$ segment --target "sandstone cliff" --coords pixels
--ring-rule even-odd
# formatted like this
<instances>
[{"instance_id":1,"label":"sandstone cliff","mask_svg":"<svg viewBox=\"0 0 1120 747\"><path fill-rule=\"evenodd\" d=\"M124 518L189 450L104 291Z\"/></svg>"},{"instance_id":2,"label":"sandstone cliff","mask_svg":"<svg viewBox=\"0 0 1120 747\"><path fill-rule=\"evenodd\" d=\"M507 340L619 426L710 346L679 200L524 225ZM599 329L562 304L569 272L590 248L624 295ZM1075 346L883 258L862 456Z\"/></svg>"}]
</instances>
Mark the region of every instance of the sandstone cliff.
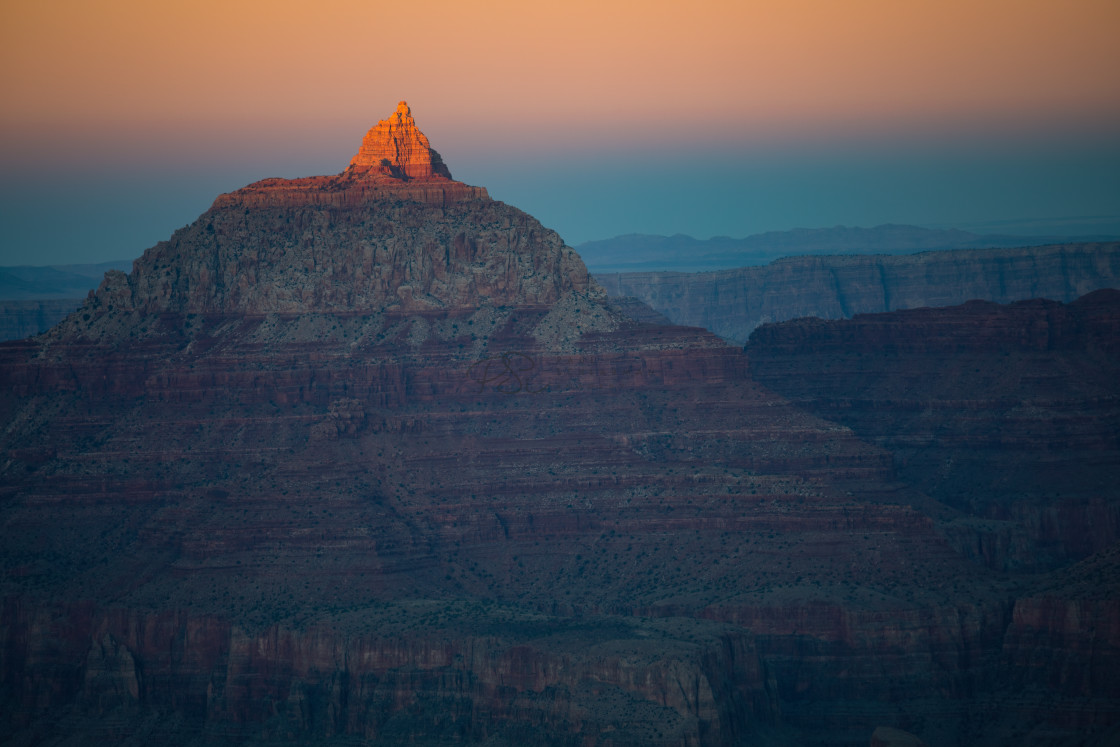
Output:
<instances>
[{"instance_id":1,"label":"sandstone cliff","mask_svg":"<svg viewBox=\"0 0 1120 747\"><path fill-rule=\"evenodd\" d=\"M218 198L203 216L135 260L132 273L110 272L81 312L59 331L72 333L90 313L138 314L177 313L263 314L267 313L409 311L513 305L551 305L571 292L601 295L578 256L558 236L521 211L488 198L485 189L456 183L415 123L404 101L393 116L370 130L349 167L339 176L263 180Z\"/></svg>"},{"instance_id":2,"label":"sandstone cliff","mask_svg":"<svg viewBox=\"0 0 1120 747\"><path fill-rule=\"evenodd\" d=\"M713 273L647 273L595 274L599 282L624 305L633 306L625 297L636 298L675 323L702 326L733 342L742 343L758 324L806 316L831 318L925 306L952 305L974 299L1005 303L1039 296L1067 302L1091 290L1120 285L1115 245L1102 243L927 253L905 257L869 256L787 258L763 267L749 267ZM264 180L217 199L214 208L319 207L324 210L367 206L378 200L418 200L438 207L466 200L488 200L485 189L445 179L359 179L345 173L339 176ZM13 339L44 331L69 313L54 300L29 317L27 304L0 309L0 339ZM236 218L233 210L218 211L227 220Z\"/></svg>"},{"instance_id":3,"label":"sandstone cliff","mask_svg":"<svg viewBox=\"0 0 1120 747\"><path fill-rule=\"evenodd\" d=\"M596 279L613 296L634 296L678 324L703 327L728 340L742 344L758 325L802 317L834 319L907 308L954 305L975 299L1004 303L1033 298L1048 298L1066 303L1096 289L1120 287L1120 243L1110 242L1003 249L988 249L930 252L901 256L862 255L784 258L765 266L703 273L640 273L596 274Z\"/></svg>"},{"instance_id":4,"label":"sandstone cliff","mask_svg":"<svg viewBox=\"0 0 1120 747\"><path fill-rule=\"evenodd\" d=\"M79 311L45 336L0 345L0 599L0 729L18 743L158 742L171 744L458 743L581 745L867 744L877 726L904 729L933 744L970 744L991 733L991 709L1038 701L1034 682L1081 652L1086 631L1030 611L1050 587L975 561L945 529L974 518L899 481L892 454L843 425L809 413L752 379L746 356L700 329L633 321L611 304L572 251L530 217L476 193L458 200L413 189L422 183L451 188L447 176L412 177L391 173L261 183L219 201L195 223L143 255L130 274L112 273ZM1022 724L1070 743L1112 725L1115 684L1102 681L1103 703L1082 703L1074 685ZM1031 674L1030 641L1051 635L1046 664ZM326 197L335 178L349 185L336 203Z\"/></svg>"},{"instance_id":5,"label":"sandstone cliff","mask_svg":"<svg viewBox=\"0 0 1120 747\"><path fill-rule=\"evenodd\" d=\"M407 103L403 101L398 104L396 112L387 120L382 120L366 134L357 153L351 161L345 173L349 175L376 173L411 179L437 177L451 179L451 175L438 153L432 149L427 138L417 127Z\"/></svg>"}]
</instances>

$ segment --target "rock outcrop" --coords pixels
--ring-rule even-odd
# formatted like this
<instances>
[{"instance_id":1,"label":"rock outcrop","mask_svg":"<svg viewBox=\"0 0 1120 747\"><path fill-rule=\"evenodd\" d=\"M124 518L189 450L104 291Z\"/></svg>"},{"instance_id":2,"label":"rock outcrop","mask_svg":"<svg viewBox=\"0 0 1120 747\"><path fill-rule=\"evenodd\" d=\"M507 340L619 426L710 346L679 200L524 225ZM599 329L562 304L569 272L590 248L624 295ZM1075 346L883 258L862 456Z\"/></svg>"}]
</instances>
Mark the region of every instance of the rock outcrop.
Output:
<instances>
[{"instance_id":1,"label":"rock outcrop","mask_svg":"<svg viewBox=\"0 0 1120 747\"><path fill-rule=\"evenodd\" d=\"M429 141L416 125L407 102L401 101L396 111L388 120L382 120L366 134L357 153L344 173L348 175L364 175L372 173L410 179L425 179L438 176L451 179L451 175L438 153L430 147Z\"/></svg>"},{"instance_id":2,"label":"rock outcrop","mask_svg":"<svg viewBox=\"0 0 1120 747\"><path fill-rule=\"evenodd\" d=\"M836 320L803 319L757 328L747 347L753 376L808 410L844 425L893 453L898 475L922 491L985 522L967 521L961 528L970 538L962 544L994 567L1050 569L1105 549L1120 538L1120 499L1110 487L1120 480L1120 291L1102 289L1067 305L1037 299L1003 306L979 301L943 309L920 309Z\"/></svg>"},{"instance_id":3,"label":"rock outcrop","mask_svg":"<svg viewBox=\"0 0 1120 747\"><path fill-rule=\"evenodd\" d=\"M570 292L602 295L579 258L559 236L519 210L489 199L484 189L455 182L402 103L394 116L371 129L348 169L338 176L264 180L220 197L198 220L149 250L135 262L132 273L110 272L83 311L64 328L72 330L90 313L109 310L115 314L191 313L264 314L270 313L408 311L474 308L485 305L551 305ZM388 163L384 168L369 166L371 159Z\"/></svg>"},{"instance_id":4,"label":"rock outcrop","mask_svg":"<svg viewBox=\"0 0 1120 747\"><path fill-rule=\"evenodd\" d=\"M483 305L550 305L569 292L602 292L591 280L579 257L557 235L514 207L488 200L468 200L440 206L417 200L398 201L399 196L389 199L376 198L345 208L298 201L284 206L245 208L243 204L217 204L200 218L136 260L132 274L109 275L91 303L146 314L161 312L248 314L318 312L368 312L399 308L406 310L473 308Z\"/></svg>"},{"instance_id":5,"label":"rock outcrop","mask_svg":"<svg viewBox=\"0 0 1120 747\"><path fill-rule=\"evenodd\" d=\"M378 173L352 178L385 186L332 204L308 183L254 187L262 202L220 200L194 224L144 254L130 274L111 273L80 310L46 335L0 345L0 730L17 743L462 743L578 745L864 744L877 725L890 724L932 743L970 744L991 733L991 710L1031 700L1034 684L1064 662L1082 661L1086 626L1056 634L1053 616L1033 612L1028 600L1049 598L1035 576L1012 576L961 554L944 528L971 517L899 481L891 452L799 407L752 379L745 355L704 330L636 321L610 302L569 247L526 214L482 197L434 201L410 187L449 179ZM1112 727L1116 690L1105 679L1099 703L1062 699L1022 723L1069 742ZM1017 655L1052 632L1045 664Z\"/></svg>"},{"instance_id":6,"label":"rock outcrop","mask_svg":"<svg viewBox=\"0 0 1120 747\"><path fill-rule=\"evenodd\" d=\"M455 182L439 155L416 125L407 103L401 101L394 115L369 130L347 168L339 175L286 179L273 178L258 181L232 193L220 195L215 201L213 208L317 207L354 208L380 200L408 200L442 206L466 200L489 200L486 189Z\"/></svg>"},{"instance_id":7,"label":"rock outcrop","mask_svg":"<svg viewBox=\"0 0 1120 747\"><path fill-rule=\"evenodd\" d=\"M866 255L789 257L764 266L700 273L658 272L595 274L597 281L613 296L638 298L675 323L706 328L723 338L742 345L757 326L802 317L840 319L863 313L876 313L911 308L950 306L976 299L1002 303L1043 297L1067 303L1094 290L1120 287L1120 242L1109 242L1031 247L928 252L901 256Z\"/></svg>"}]
</instances>

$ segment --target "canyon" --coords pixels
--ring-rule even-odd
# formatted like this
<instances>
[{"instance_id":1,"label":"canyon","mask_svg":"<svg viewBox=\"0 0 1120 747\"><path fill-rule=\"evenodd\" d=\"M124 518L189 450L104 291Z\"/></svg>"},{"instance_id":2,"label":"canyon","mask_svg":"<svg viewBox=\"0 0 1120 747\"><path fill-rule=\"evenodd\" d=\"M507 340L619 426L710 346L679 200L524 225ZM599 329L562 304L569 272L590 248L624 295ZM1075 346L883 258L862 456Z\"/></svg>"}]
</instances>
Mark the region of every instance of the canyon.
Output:
<instances>
[{"instance_id":1,"label":"canyon","mask_svg":"<svg viewBox=\"0 0 1120 747\"><path fill-rule=\"evenodd\" d=\"M1007 303L1041 297L1068 302L1097 289L1120 287L1120 246L1115 242L1062 243L1031 246L945 250L903 254L896 253L940 238L881 228L841 231L850 241L827 240L825 246L848 247L848 254L781 257L765 264L711 272L591 272L594 279L620 304L633 308L648 306L670 323L703 327L732 343L743 344L757 326L801 317L848 318L856 314L959 304L973 299ZM255 208L295 200L340 205L343 199L360 204L385 186L368 185L355 189L352 180L343 176L293 180L267 180L238 191L235 201ZM40 282L40 296L29 295L23 287L13 287L0 308L0 339L14 339L45 331L78 307L86 289L97 285L89 278L70 301L59 300L55 288ZM485 189L444 182L427 199L422 192L431 186L417 186L419 198L440 202L464 198L472 190L485 199ZM809 252L819 245L801 236L815 232L793 231L766 237L774 246L799 252ZM896 254L870 254L876 248ZM404 185L395 185L395 195Z\"/></svg>"},{"instance_id":2,"label":"canyon","mask_svg":"<svg viewBox=\"0 0 1120 747\"><path fill-rule=\"evenodd\" d=\"M706 272L650 272L596 273L595 278L613 296L637 298L678 325L701 326L736 344L744 344L753 330L763 324L802 317L849 318L857 314L893 311L900 309L958 305L974 299L1005 303L1041 297L1067 303L1095 290L1120 287L1120 243L1113 241L1024 247L934 251L905 255L850 255L785 257L763 266Z\"/></svg>"},{"instance_id":3,"label":"canyon","mask_svg":"<svg viewBox=\"0 0 1120 747\"><path fill-rule=\"evenodd\" d=\"M654 272L705 272L766 265L778 260L799 256L876 255L904 255L961 250L1038 247L1060 244L1103 243L1120 238L1116 233L1007 234L975 233L958 229L941 229L901 224L884 224L872 227L838 226L827 228L798 228L754 234L740 238L718 236L701 240L682 234L667 236L632 234L585 242L575 247L594 274Z\"/></svg>"},{"instance_id":4,"label":"canyon","mask_svg":"<svg viewBox=\"0 0 1120 747\"><path fill-rule=\"evenodd\" d=\"M78 310L41 336L0 344L0 517L0 725L12 744L83 743L250 744L853 745L917 735L927 744L1107 744L1120 733L1115 501L1106 482L1116 473L1117 300L1106 292L1071 304L981 305L818 333L806 321L761 328L745 353L702 328L669 325L633 302L612 298L570 247L530 216L454 179L402 105L369 132L351 166L339 175L259 182L219 198L203 216L138 258L129 274L112 270ZM930 360L970 344L950 371L1006 369L1005 348L1023 373L1009 445L989 435L999 474L1054 451L1056 470L1087 473L1016 501L1010 487L996 495L971 466L950 474L953 490L927 477L936 458L967 452L971 412L1006 406L992 381L971 411L952 377L921 379ZM907 431L936 442L929 458L904 451L909 442L878 433L873 410L905 404L938 410L928 429ZM878 371L883 392L848 422L837 402ZM890 372L880 356L913 334L928 347ZM814 370L850 352L865 362ZM891 376L916 382L904 398ZM984 345L992 336L1021 347Z\"/></svg>"}]
</instances>

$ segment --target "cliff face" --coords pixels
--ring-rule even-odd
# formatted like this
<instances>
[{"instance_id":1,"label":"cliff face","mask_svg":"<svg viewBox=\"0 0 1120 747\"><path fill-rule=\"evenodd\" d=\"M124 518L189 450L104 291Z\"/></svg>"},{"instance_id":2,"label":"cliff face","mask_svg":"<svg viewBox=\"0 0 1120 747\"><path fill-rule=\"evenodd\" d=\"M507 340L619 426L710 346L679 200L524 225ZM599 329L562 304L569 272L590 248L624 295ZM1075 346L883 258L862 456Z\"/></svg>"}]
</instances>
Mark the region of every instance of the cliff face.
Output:
<instances>
[{"instance_id":1,"label":"cliff face","mask_svg":"<svg viewBox=\"0 0 1120 747\"><path fill-rule=\"evenodd\" d=\"M174 712L188 733L221 730L283 743L333 733L435 741L446 731L478 739L525 730L536 741L566 745L599 734L622 743L721 744L764 725L814 731L819 704L846 699L848 687L874 693L881 678L941 677L956 703L983 671L970 665L934 674L961 647L994 651L1008 602L939 538L931 522L903 503L884 454L831 425L802 414L746 379L743 356L698 330L618 324L565 341L552 327L599 324L611 311L587 301L582 306L417 313L145 316L123 343L116 312L93 309L87 331L61 342L47 338L4 345L5 420L14 434L5 440L5 596L19 601L4 624L14 732L54 734L56 709L79 709L85 724L135 734L158 713ZM876 724L837 716L829 723L859 743ZM924 698L916 685L866 718L886 720L899 704ZM952 586L968 589L972 601L961 608ZM906 582L916 574L929 586L916 595Z\"/></svg>"},{"instance_id":2,"label":"cliff face","mask_svg":"<svg viewBox=\"0 0 1120 747\"><path fill-rule=\"evenodd\" d=\"M979 301L945 309L922 309L836 321L804 319L758 328L747 345L753 376L808 410L852 428L859 435L892 451L899 475L925 493L988 522L992 534L973 549L995 567L1053 567L1107 548L1120 537L1120 502L1111 487L1120 477L1120 291L1098 291L1068 305L1047 301L1032 301L1000 306Z\"/></svg>"},{"instance_id":3,"label":"cliff face","mask_svg":"<svg viewBox=\"0 0 1120 747\"><path fill-rule=\"evenodd\" d=\"M514 305L548 306L570 293L602 294L577 255L557 235L517 209L489 199L484 189L454 182L402 101L395 115L370 130L348 169L338 176L264 180L220 197L198 220L149 250L134 263L132 273L110 272L79 316L72 318L61 334L75 333L89 314L141 315L161 313L250 314L318 312L416 311Z\"/></svg>"},{"instance_id":4,"label":"cliff face","mask_svg":"<svg viewBox=\"0 0 1120 747\"><path fill-rule=\"evenodd\" d=\"M345 173L349 175L377 173L410 179L425 179L438 176L451 179L451 175L439 154L432 149L427 138L417 127L407 103L403 101L398 104L396 112L386 120L382 120L366 134L357 153L351 161Z\"/></svg>"},{"instance_id":5,"label":"cliff face","mask_svg":"<svg viewBox=\"0 0 1120 747\"><path fill-rule=\"evenodd\" d=\"M522 212L498 202L471 199L444 206L409 200L398 203L399 195L391 201L378 198L350 208L301 204L246 209L243 202L218 204L192 224L144 254L127 277L120 273L108 277L94 303L112 305L116 311L261 314L294 313L307 310L356 312L398 308L406 310L465 308L483 305L543 305L555 303L565 293L589 291L593 286L579 257L556 235Z\"/></svg>"},{"instance_id":6,"label":"cliff face","mask_svg":"<svg viewBox=\"0 0 1120 747\"><path fill-rule=\"evenodd\" d=\"M611 296L635 296L676 323L703 327L726 339L742 344L758 325L803 317L834 319L911 308L949 306L975 299L1004 303L1042 297L1067 303L1096 289L1120 287L1120 243L1112 243L1068 244L1026 248L947 251L901 256L866 255L786 258L765 266L704 273L638 273L596 274L596 278Z\"/></svg>"},{"instance_id":7,"label":"cliff face","mask_svg":"<svg viewBox=\"0 0 1120 747\"><path fill-rule=\"evenodd\" d=\"M52 327L79 307L82 303L81 297L71 299L21 300L0 301L0 340L11 340L32 336Z\"/></svg>"},{"instance_id":8,"label":"cliff face","mask_svg":"<svg viewBox=\"0 0 1120 747\"><path fill-rule=\"evenodd\" d=\"M626 297L638 298L674 323L704 327L726 339L741 344L759 324L809 316L833 319L905 308L952 305L975 299L1004 303L1041 297L1067 302L1095 289L1120 286L1120 266L1116 244L1101 243L1004 249L946 251L907 256L796 257L777 261L766 266L707 273L648 272L594 275L601 285L624 305ZM210 212L229 225L252 222L242 218L244 210L304 208L303 222L312 225L341 210L360 209L380 200L420 202L449 210L448 224L465 213L461 201L489 201L486 190L437 176L402 179L374 169L366 172L347 171L337 176L263 180L218 198ZM61 320L68 311L54 302L33 307L25 304L0 309L0 339L14 339L43 331ZM364 224L341 229L368 242L369 219ZM169 245L194 244L200 237L176 232ZM510 209L512 224L524 220ZM369 260L364 255L350 258L361 263ZM227 246L235 237L225 236Z\"/></svg>"},{"instance_id":9,"label":"cliff face","mask_svg":"<svg viewBox=\"0 0 1120 747\"><path fill-rule=\"evenodd\" d=\"M4 529L0 552L0 727L18 742L304 743L334 739L391 744L479 743L720 745L750 742L866 744L877 725L892 725L936 743L970 744L994 722L984 709L1036 700L1033 681L1007 692L998 677L1027 667L1007 638L1019 601L1045 595L1027 580L1008 577L956 552L944 528L968 517L897 480L890 452L800 408L751 379L747 358L704 330L634 322L611 304L569 248L527 215L481 198L435 202L407 190L424 179L380 174L370 178L389 191L328 205L306 184L280 183L258 206L221 200L197 222L137 260L132 274L112 273L79 311L45 336L0 345L0 508ZM1106 705L1085 707L1077 724L1066 720L1081 685L1071 682L1025 725L1070 741L1111 723ZM1022 608L1023 642L1054 627ZM1054 638L1052 662L1071 661L1062 642Z\"/></svg>"},{"instance_id":10,"label":"cliff face","mask_svg":"<svg viewBox=\"0 0 1120 747\"><path fill-rule=\"evenodd\" d=\"M3 345L6 406L4 593L13 602L2 625L12 734L65 734L57 713L76 713L73 723L135 736L159 714L173 713L187 735L218 730L282 744L336 733L433 744L445 734L569 745L595 736L624 744L727 744L755 730L781 727L791 740L836 731L855 744L902 709L911 728L923 718L929 682L936 680L955 730L998 647L1010 604L988 573L957 557L893 481L885 453L793 408L746 378L742 355L697 330L633 325L579 335L569 353L527 331L549 328L555 308L419 314L157 315L124 346L118 334ZM841 705L856 691L874 704L886 679L894 695L852 720ZM565 323L574 326L610 310L588 304Z\"/></svg>"},{"instance_id":11,"label":"cliff face","mask_svg":"<svg viewBox=\"0 0 1120 747\"><path fill-rule=\"evenodd\" d=\"M1120 690L1120 568L1120 499L1115 488L1120 479L1120 292L1102 289L1069 304L1037 300L1003 306L975 301L961 306L857 316L850 320L801 319L757 328L747 347L753 377L811 412L851 428L860 436L891 451L898 478L962 512L945 520L941 530L963 555L1008 572L1053 570L1016 599L995 666L1000 672L989 695L977 694L977 703L988 702L987 715L974 715L976 743L1064 743L1031 728L1041 718L1110 744L1120 732L1116 718L1095 707Z\"/></svg>"}]
</instances>

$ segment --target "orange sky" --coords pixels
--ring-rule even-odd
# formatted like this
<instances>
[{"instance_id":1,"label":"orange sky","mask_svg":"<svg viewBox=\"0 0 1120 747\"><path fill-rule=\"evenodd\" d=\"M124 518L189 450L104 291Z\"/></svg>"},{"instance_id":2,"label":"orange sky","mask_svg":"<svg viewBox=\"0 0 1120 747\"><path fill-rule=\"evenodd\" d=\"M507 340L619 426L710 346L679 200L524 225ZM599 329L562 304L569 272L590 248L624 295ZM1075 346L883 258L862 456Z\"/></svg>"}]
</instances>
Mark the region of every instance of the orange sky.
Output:
<instances>
[{"instance_id":1,"label":"orange sky","mask_svg":"<svg viewBox=\"0 0 1120 747\"><path fill-rule=\"evenodd\" d=\"M1041 126L1120 121L1120 2L1113 0L784 0L780 2L643 0L369 2L347 0L240 2L228 0L57 0L53 2L4 0L0 33L0 96L4 129L18 132L81 128L142 130L153 127L220 132L226 128L271 128L293 134L323 121L370 124L406 97L428 127L483 137L486 132L577 143L602 137L665 141L693 121L707 135L757 138L785 134L1024 123Z\"/></svg>"},{"instance_id":2,"label":"orange sky","mask_svg":"<svg viewBox=\"0 0 1120 747\"><path fill-rule=\"evenodd\" d=\"M426 2L334 0L0 0L0 264L132 256L198 215L217 194L263 177L336 173L345 167L367 129L404 99L454 175L536 215L572 243L628 232L745 235L753 231L880 222L961 224L985 220L1120 214L1120 0L569 0L430 0Z\"/></svg>"}]
</instances>

